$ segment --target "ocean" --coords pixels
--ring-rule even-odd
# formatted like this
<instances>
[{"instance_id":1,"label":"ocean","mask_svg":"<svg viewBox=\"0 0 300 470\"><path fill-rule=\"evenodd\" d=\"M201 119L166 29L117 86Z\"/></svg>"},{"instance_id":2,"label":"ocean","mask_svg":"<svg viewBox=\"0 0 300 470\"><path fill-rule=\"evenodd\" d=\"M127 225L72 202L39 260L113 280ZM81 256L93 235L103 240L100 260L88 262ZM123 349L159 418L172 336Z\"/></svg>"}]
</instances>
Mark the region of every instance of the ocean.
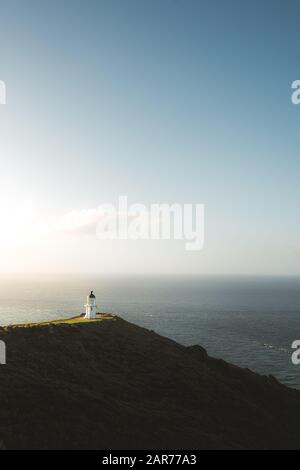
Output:
<instances>
[{"instance_id":1,"label":"ocean","mask_svg":"<svg viewBox=\"0 0 300 470\"><path fill-rule=\"evenodd\" d=\"M300 389L300 366L293 365L291 361L291 343L296 339L300 339L300 278L250 277L196 277L188 276L154 277L78 276L74 275L64 276L19 276L0 277L0 325L48 320L73 316L84 311L83 305L90 290L95 290L99 311L115 313L132 322L150 329L186 345L201 344L211 355L263 374L271 374L285 384ZM6 357L9 362L9 349Z\"/></svg>"}]
</instances>

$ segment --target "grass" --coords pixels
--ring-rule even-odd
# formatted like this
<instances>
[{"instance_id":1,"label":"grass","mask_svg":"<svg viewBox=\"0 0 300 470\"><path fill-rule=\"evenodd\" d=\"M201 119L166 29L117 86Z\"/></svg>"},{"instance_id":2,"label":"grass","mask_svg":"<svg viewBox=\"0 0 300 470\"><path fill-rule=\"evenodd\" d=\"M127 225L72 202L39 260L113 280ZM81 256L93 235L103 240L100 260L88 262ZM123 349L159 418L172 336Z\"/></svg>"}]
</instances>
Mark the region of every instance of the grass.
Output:
<instances>
[{"instance_id":1,"label":"grass","mask_svg":"<svg viewBox=\"0 0 300 470\"><path fill-rule=\"evenodd\" d=\"M111 314L104 314L101 316L99 316L95 319L89 320L91 319L87 319L82 316L78 316L70 318L54 320L42 322L38 322L18 324L10 325L3 327L5 329L9 327L12 328L29 328L39 326L46 326L66 324L70 325L74 324L85 323L89 323L100 322L106 320L114 320L115 316Z\"/></svg>"}]
</instances>

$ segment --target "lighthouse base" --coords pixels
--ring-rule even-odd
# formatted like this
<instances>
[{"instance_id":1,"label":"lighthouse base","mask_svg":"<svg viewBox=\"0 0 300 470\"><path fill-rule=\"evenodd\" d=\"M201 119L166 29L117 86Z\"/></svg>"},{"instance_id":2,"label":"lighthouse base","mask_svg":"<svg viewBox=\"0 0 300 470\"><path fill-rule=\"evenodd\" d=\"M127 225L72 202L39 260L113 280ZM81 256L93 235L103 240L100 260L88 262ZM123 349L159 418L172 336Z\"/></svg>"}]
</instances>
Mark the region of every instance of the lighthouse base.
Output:
<instances>
[{"instance_id":1,"label":"lighthouse base","mask_svg":"<svg viewBox=\"0 0 300 470\"><path fill-rule=\"evenodd\" d=\"M87 319L96 319L97 312L95 307L87 306L86 307L86 313L84 318Z\"/></svg>"}]
</instances>

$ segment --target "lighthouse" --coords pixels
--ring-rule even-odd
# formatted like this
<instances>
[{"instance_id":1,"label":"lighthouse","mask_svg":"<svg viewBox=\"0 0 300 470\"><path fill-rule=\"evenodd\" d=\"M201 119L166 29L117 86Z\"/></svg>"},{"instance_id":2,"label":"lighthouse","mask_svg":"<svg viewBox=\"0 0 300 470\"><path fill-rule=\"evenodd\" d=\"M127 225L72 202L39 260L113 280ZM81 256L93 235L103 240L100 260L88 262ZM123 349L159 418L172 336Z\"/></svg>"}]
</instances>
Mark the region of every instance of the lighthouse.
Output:
<instances>
[{"instance_id":1,"label":"lighthouse","mask_svg":"<svg viewBox=\"0 0 300 470\"><path fill-rule=\"evenodd\" d=\"M96 317L96 309L97 307L96 302L96 298L92 290L89 295L87 297L87 302L85 306L86 310L85 318L88 319L95 319Z\"/></svg>"}]
</instances>

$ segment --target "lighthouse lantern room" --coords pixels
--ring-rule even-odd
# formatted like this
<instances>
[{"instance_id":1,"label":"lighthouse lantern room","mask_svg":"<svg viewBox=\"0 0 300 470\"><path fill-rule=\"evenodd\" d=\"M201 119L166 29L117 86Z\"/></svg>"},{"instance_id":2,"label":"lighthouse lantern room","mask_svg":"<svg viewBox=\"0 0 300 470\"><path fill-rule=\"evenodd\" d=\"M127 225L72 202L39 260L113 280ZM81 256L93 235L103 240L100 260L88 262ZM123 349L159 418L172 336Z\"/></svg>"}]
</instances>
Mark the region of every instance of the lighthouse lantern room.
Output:
<instances>
[{"instance_id":1,"label":"lighthouse lantern room","mask_svg":"<svg viewBox=\"0 0 300 470\"><path fill-rule=\"evenodd\" d=\"M87 302L85 306L86 310L85 318L88 319L95 319L96 317L96 311L97 307L96 302L96 298L92 290L91 292L87 297Z\"/></svg>"}]
</instances>

